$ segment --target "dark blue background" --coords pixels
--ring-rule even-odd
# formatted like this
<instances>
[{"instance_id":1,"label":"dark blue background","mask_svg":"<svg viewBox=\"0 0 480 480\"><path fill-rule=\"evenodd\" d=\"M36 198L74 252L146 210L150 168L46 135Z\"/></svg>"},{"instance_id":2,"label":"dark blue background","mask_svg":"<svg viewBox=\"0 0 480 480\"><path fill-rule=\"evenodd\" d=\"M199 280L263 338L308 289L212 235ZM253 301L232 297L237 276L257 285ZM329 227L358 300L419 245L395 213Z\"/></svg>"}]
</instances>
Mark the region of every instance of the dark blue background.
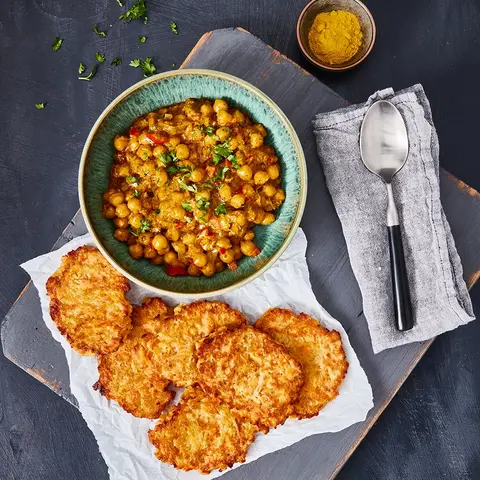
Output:
<instances>
[{"instance_id":1,"label":"dark blue background","mask_svg":"<svg viewBox=\"0 0 480 480\"><path fill-rule=\"evenodd\" d=\"M296 44L295 22L304 4L304 0L208 0L149 0L149 25L135 22L127 26L117 20L121 10L115 0L4 0L0 1L0 213L0 318L6 313L28 279L18 264L49 249L78 208L76 185L78 161L83 143L98 114L117 94L141 78L140 72L127 66L131 58L153 56L159 71L172 69L172 64L179 65L205 30L240 25L295 60L351 102L363 101L372 91L389 86L399 89L418 82L423 84L431 103L441 145L441 165L476 189L480 189L479 128L480 97L477 92L480 81L480 0L367 0L378 27L377 43L367 62L348 73L330 74L314 69L304 61ZM480 379L479 366L480 324L475 322L438 338L338 476L343 479L480 479ZM0 480L22 480L107 479L107 471L96 445L79 412L0 355ZM76 80L79 61L92 65L95 51L124 58L122 67L103 65L91 83ZM59 52L53 52L50 45L57 34L65 40ZM93 23L109 31L106 40L92 33ZM480 287L471 291L476 312L480 312ZM172 35L168 24L176 20L181 35ZM47 102L45 110L35 110L34 103ZM137 44L140 34L148 37L147 44Z\"/></svg>"}]
</instances>

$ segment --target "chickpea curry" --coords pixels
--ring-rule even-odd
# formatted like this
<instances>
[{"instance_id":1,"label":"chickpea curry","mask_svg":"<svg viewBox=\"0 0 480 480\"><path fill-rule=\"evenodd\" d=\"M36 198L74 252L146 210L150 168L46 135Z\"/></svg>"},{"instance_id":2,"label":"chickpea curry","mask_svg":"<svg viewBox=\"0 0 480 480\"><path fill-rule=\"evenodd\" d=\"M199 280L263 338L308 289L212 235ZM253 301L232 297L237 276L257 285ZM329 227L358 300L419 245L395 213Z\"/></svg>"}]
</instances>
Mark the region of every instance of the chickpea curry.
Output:
<instances>
[{"instance_id":1,"label":"chickpea curry","mask_svg":"<svg viewBox=\"0 0 480 480\"><path fill-rule=\"evenodd\" d=\"M241 110L229 106L226 100L188 99L184 102L160 109L137 119L126 134L114 138L115 156L111 170L109 188L104 194L103 216L114 221L116 240L128 243L130 256L135 259L146 258L156 265L166 264L166 273L172 275L211 276L225 268L235 270L241 256L256 256L261 252L254 242L253 225L268 225L275 221L274 211L284 202L285 193L281 188L280 168L274 148L264 143L267 132L263 125L255 123Z\"/></svg>"}]
</instances>

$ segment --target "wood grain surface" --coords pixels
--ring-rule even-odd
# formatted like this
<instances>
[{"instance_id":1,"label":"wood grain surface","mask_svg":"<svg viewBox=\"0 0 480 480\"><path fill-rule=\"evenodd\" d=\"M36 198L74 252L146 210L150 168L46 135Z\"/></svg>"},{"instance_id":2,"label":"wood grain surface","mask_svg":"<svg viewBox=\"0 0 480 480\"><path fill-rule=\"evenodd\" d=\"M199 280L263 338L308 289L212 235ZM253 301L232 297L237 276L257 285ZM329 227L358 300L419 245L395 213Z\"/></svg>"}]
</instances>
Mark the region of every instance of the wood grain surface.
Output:
<instances>
[{"instance_id":1,"label":"wood grain surface","mask_svg":"<svg viewBox=\"0 0 480 480\"><path fill-rule=\"evenodd\" d=\"M241 25L295 61L352 103L363 101L374 90L391 86L398 90L420 81L427 91L440 141L440 164L475 189L480 190L480 164L477 159L480 64L478 60L478 33L480 25L479 0L404 0L400 2L364 0L374 16L378 30L376 45L366 62L346 74L330 74L314 68L302 57L295 38L295 21L307 0L258 0L214 0L178 1L149 0L149 25L137 21L127 25L118 20L120 8L114 0L3 0L0 4L0 159L2 220L0 224L0 318L5 315L29 278L17 265L50 249L78 208L76 179L79 157L85 138L98 115L113 98L142 77L140 71L127 66L130 59L152 55L160 72L177 67L206 30ZM339 479L480 479L480 456L478 446L480 435L480 323L474 322L437 339L339 474ZM0 355L0 480L107 480L108 473L91 433L74 407ZM287 478L292 469L279 476L275 462L289 462L313 479L321 478L315 444L304 455L302 443L272 456L256 473L267 479ZM119 68L103 65L92 82L77 81L78 62L92 64L95 51L105 52L108 60L119 55L125 63ZM52 53L51 44L57 34L65 39L60 51ZM470 218L460 209L452 214L469 229ZM471 292L475 310L480 308L480 289L477 285ZM107 38L97 37L92 31L94 22L107 30ZM177 21L180 35L171 34L168 22ZM46 109L37 111L33 104L46 101ZM138 45L140 34L149 37L146 44Z\"/></svg>"},{"instance_id":2,"label":"wood grain surface","mask_svg":"<svg viewBox=\"0 0 480 480\"><path fill-rule=\"evenodd\" d=\"M313 289L319 301L343 324L372 384L375 405L365 422L353 426L341 432L311 437L288 449L295 450L296 462L291 462L288 455L277 452L224 476L232 479L265 478L265 468L271 469L273 461L276 478L289 478L310 479L313 472L308 470L302 472L299 467L315 454L315 478L333 478L383 411L429 346L431 341L414 344L373 355L367 327L362 312L361 297L351 269L340 225L329 196L317 156L310 122L315 113L345 106L345 101L288 59L243 29L226 29L206 33L199 41L183 64L181 68L207 68L227 72L249 81L269 95L289 117L300 137L306 156L309 175L309 195L302 225L310 241L307 254ZM6 317L2 337L6 356L68 400L75 402L68 388L68 372L61 347L53 341L40 316L38 300L34 288L29 287ZM466 279L473 285L480 269L480 202L475 191L442 170L442 200L453 231L464 266ZM57 242L56 247L86 231L81 217L78 213ZM467 212L471 221L467 229L464 221L457 221L457 211Z\"/></svg>"}]
</instances>

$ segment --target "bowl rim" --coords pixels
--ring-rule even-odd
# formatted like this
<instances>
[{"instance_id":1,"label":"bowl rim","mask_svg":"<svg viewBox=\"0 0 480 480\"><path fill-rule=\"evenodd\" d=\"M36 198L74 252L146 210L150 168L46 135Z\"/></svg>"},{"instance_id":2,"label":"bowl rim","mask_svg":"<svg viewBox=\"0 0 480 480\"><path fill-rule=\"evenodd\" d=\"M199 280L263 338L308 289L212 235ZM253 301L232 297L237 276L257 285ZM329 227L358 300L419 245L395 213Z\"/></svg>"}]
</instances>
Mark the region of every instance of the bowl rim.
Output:
<instances>
[{"instance_id":1,"label":"bowl rim","mask_svg":"<svg viewBox=\"0 0 480 480\"><path fill-rule=\"evenodd\" d=\"M373 16L367 6L361 0L350 0L354 3L358 4L365 12L369 18L372 25L372 38L370 44L363 55L355 62L350 65L342 66L335 66L322 63L315 57L311 56L306 49L300 35L301 30L300 26L304 16L310 7L320 0L311 0L303 9L300 14L297 21L296 30L297 41L304 56L313 64L318 67L328 71L345 71L355 67L365 60L370 53L374 45L376 38L376 25Z\"/></svg>"},{"instance_id":2,"label":"bowl rim","mask_svg":"<svg viewBox=\"0 0 480 480\"><path fill-rule=\"evenodd\" d=\"M209 69L178 69L157 74L139 81L118 95L114 100L109 103L96 120L89 133L82 151L78 174L78 192L81 211L88 231L92 236L96 246L111 265L118 271L132 282L157 294L193 299L198 298L207 298L228 293L253 281L270 268L280 257L289 245L297 231L304 212L306 202L308 185L306 160L302 146L297 134L287 116L274 101L259 89L246 81L229 74ZM125 269L111 256L97 236L89 217L87 211L84 193L84 178L86 161L93 139L104 120L116 106L133 93L147 85L167 78L181 75L201 75L217 77L237 84L255 94L271 108L285 126L293 141L298 160L300 177L300 196L296 214L288 234L279 248L257 271L247 277L220 289L197 293L189 293L166 290L149 284L135 276Z\"/></svg>"}]
</instances>

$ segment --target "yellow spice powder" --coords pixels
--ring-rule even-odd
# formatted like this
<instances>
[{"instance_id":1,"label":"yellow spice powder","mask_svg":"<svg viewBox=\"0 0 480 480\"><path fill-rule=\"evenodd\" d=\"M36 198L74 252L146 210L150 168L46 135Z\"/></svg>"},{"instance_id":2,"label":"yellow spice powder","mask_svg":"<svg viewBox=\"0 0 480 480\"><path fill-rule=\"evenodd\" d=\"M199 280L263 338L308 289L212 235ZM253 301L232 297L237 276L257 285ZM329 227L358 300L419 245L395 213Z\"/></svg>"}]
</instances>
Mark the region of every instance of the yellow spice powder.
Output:
<instances>
[{"instance_id":1,"label":"yellow spice powder","mask_svg":"<svg viewBox=\"0 0 480 480\"><path fill-rule=\"evenodd\" d=\"M356 15L346 11L339 10L318 14L316 17L308 35L309 43L310 47L315 55L323 62L331 64L340 64L346 62L356 54L360 47L362 39L362 34L360 24Z\"/></svg>"}]
</instances>

